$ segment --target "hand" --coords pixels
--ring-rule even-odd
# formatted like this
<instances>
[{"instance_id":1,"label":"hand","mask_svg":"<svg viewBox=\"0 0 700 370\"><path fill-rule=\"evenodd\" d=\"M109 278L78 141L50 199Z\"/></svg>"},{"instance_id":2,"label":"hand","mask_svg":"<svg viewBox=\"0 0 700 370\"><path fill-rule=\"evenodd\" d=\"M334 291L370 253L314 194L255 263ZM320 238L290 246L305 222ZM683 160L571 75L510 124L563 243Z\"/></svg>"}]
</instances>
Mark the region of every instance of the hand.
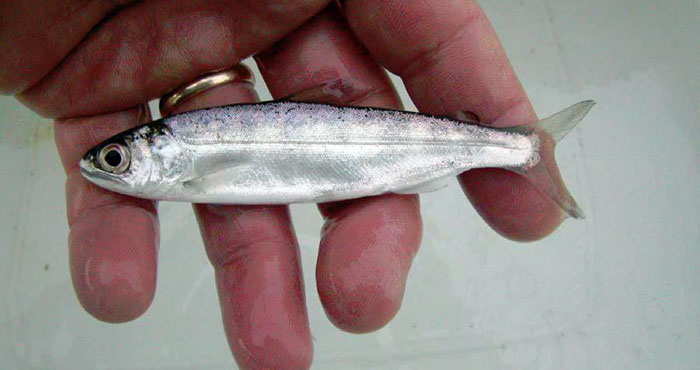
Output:
<instances>
[{"instance_id":1,"label":"hand","mask_svg":"<svg viewBox=\"0 0 700 370\"><path fill-rule=\"evenodd\" d=\"M267 2L195 0L186 3L157 0L128 4L114 13L109 3L53 0L40 6L29 0L16 0L0 7L1 18L8 21L0 35L0 91L19 92L18 98L40 114L56 118L56 142L66 171L71 273L81 305L100 321L120 322L134 319L145 311L154 297L158 228L155 203L116 194L92 186L79 175L77 160L89 147L118 132L148 120L143 103L209 71L229 67L253 53L272 94L277 98L338 78L352 82L356 90L378 92L346 103L399 109L400 103L380 64L401 76L413 101L422 112L445 114L464 110L495 126L524 124L536 117L489 24L476 2L463 1L344 0L346 22L332 7L290 33L325 5L324 1ZM287 207L195 206L207 253L215 269L226 335L235 358L242 368L308 368L312 352L296 243ZM318 206L325 219L316 272L317 289L329 319L342 330L365 333L383 327L399 310L409 267L421 240L421 221L417 196L387 195ZM561 221L560 209L519 177L500 169L471 170L459 177L466 194L486 221L503 236L518 240L534 240L548 235ZM182 110L254 100L256 95L247 84L230 84L213 89L178 107ZM23 12L28 16L5 17Z\"/></svg>"}]
</instances>

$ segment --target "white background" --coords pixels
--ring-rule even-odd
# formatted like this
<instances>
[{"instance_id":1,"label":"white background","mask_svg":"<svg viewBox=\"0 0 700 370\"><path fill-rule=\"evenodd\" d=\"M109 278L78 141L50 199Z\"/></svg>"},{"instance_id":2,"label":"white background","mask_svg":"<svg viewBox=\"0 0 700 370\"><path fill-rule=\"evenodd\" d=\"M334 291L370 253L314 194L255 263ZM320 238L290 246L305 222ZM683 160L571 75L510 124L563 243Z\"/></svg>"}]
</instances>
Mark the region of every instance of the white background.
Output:
<instances>
[{"instance_id":1,"label":"white background","mask_svg":"<svg viewBox=\"0 0 700 370\"><path fill-rule=\"evenodd\" d=\"M372 334L358 336L337 331L326 319L317 297L313 276L321 220L312 204L292 207L302 252L310 322L314 337L316 369L700 369L700 50L700 4L696 1L625 1L483 0L483 7L491 18L538 113L544 117L580 100L595 99L599 103L581 125L561 143L557 154L564 178L589 218L583 221L567 221L552 237L538 243L519 244L500 239L472 210L456 183L447 189L421 197L426 230L423 245L414 263L401 312L388 327ZM212 269L207 262L189 205L165 203L160 207L162 233L157 295L145 316L125 325L101 324L83 311L73 293L67 265L67 233L63 189L64 177L53 142L50 122L41 119L9 97L1 97L0 106L0 369L217 369L234 367L221 327Z\"/></svg>"}]
</instances>

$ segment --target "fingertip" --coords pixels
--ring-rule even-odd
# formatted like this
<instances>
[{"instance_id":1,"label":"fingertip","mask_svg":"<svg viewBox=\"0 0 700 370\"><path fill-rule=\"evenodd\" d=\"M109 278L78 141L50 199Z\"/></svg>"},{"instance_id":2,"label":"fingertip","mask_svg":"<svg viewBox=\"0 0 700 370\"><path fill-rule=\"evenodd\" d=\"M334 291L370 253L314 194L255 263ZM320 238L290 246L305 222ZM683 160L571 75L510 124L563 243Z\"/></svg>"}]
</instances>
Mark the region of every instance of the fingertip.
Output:
<instances>
[{"instance_id":1,"label":"fingertip","mask_svg":"<svg viewBox=\"0 0 700 370\"><path fill-rule=\"evenodd\" d=\"M121 323L136 319L148 309L154 297L156 281L156 253L157 227L154 215L148 211L134 206L116 206L110 208L99 208L84 215L72 225L69 238L71 276L76 293L83 308L98 320L113 323Z\"/></svg>"},{"instance_id":2,"label":"fingertip","mask_svg":"<svg viewBox=\"0 0 700 370\"><path fill-rule=\"evenodd\" d=\"M327 316L334 326L344 331L359 334L372 332L381 329L391 321L399 311L404 291L403 285L381 280L382 275L378 276L379 279L364 286L356 287L350 287L345 283L348 279L352 280L358 278L341 274L334 274L327 270L317 269L316 277L318 293Z\"/></svg>"},{"instance_id":3,"label":"fingertip","mask_svg":"<svg viewBox=\"0 0 700 370\"><path fill-rule=\"evenodd\" d=\"M230 335L229 340L235 340L237 343L230 343L231 349L238 367L242 369L281 369L304 370L310 368L313 360L313 346L309 335L303 335L296 337L286 337L283 341L278 338L268 337L261 342L253 336L240 335L236 338Z\"/></svg>"},{"instance_id":4,"label":"fingertip","mask_svg":"<svg viewBox=\"0 0 700 370\"><path fill-rule=\"evenodd\" d=\"M333 214L327 220L320 245L316 274L317 289L325 311L330 321L342 330L354 333L366 333L380 329L392 320L400 308L411 263L420 243L422 235L421 222L417 197L391 195L360 200L350 204L345 204L340 208L324 205L324 214Z\"/></svg>"},{"instance_id":5,"label":"fingertip","mask_svg":"<svg viewBox=\"0 0 700 370\"><path fill-rule=\"evenodd\" d=\"M564 220L561 210L559 206L530 184L526 179L519 175L502 169L487 168L470 170L460 175L460 182L464 192L481 217L498 233L505 238L519 242L531 242L539 240L553 233Z\"/></svg>"},{"instance_id":6,"label":"fingertip","mask_svg":"<svg viewBox=\"0 0 700 370\"><path fill-rule=\"evenodd\" d=\"M136 291L125 284L114 284L108 287L100 287L97 291L91 292L86 289L81 289L77 288L80 283L75 277L81 272L77 271L72 273L74 285L76 286L76 294L83 309L97 320L109 323L123 323L135 320L146 312L152 302L154 293Z\"/></svg>"}]
</instances>

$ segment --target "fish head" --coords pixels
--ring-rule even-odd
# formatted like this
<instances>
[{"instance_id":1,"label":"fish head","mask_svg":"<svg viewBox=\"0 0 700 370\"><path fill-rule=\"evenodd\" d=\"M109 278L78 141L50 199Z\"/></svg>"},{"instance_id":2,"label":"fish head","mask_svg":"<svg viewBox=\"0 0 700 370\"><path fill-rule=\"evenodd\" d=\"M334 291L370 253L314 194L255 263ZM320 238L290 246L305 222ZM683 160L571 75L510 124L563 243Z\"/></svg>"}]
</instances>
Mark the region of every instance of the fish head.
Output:
<instances>
[{"instance_id":1,"label":"fish head","mask_svg":"<svg viewBox=\"0 0 700 370\"><path fill-rule=\"evenodd\" d=\"M163 199L167 198L174 185L180 184L192 178L192 162L186 150L173 136L168 127L158 121L154 122L117 135L90 149L82 158L79 165L82 175L91 182L103 188L123 194L152 199Z\"/></svg>"}]
</instances>

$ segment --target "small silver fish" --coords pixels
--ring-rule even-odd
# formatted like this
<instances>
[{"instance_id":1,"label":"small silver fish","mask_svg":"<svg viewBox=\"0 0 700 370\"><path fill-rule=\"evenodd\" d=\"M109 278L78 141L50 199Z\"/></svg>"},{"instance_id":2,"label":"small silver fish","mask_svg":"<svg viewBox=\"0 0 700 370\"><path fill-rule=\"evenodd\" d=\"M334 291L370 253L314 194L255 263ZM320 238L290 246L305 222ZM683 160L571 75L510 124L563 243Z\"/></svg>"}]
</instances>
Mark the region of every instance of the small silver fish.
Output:
<instances>
[{"instance_id":1,"label":"small silver fish","mask_svg":"<svg viewBox=\"0 0 700 370\"><path fill-rule=\"evenodd\" d=\"M572 217L583 218L582 212L557 176L552 176L540 161L540 151L563 137L587 114L595 102L585 101L535 124L505 129L487 127L477 123L404 111L285 101L233 105L193 111L154 121L115 136L90 150L80 162L81 173L90 181L109 190L142 198L199 203L257 204L280 204L335 201L388 193L414 194L437 190L459 174L473 168L491 167L504 168L523 174L555 201Z\"/></svg>"}]
</instances>

